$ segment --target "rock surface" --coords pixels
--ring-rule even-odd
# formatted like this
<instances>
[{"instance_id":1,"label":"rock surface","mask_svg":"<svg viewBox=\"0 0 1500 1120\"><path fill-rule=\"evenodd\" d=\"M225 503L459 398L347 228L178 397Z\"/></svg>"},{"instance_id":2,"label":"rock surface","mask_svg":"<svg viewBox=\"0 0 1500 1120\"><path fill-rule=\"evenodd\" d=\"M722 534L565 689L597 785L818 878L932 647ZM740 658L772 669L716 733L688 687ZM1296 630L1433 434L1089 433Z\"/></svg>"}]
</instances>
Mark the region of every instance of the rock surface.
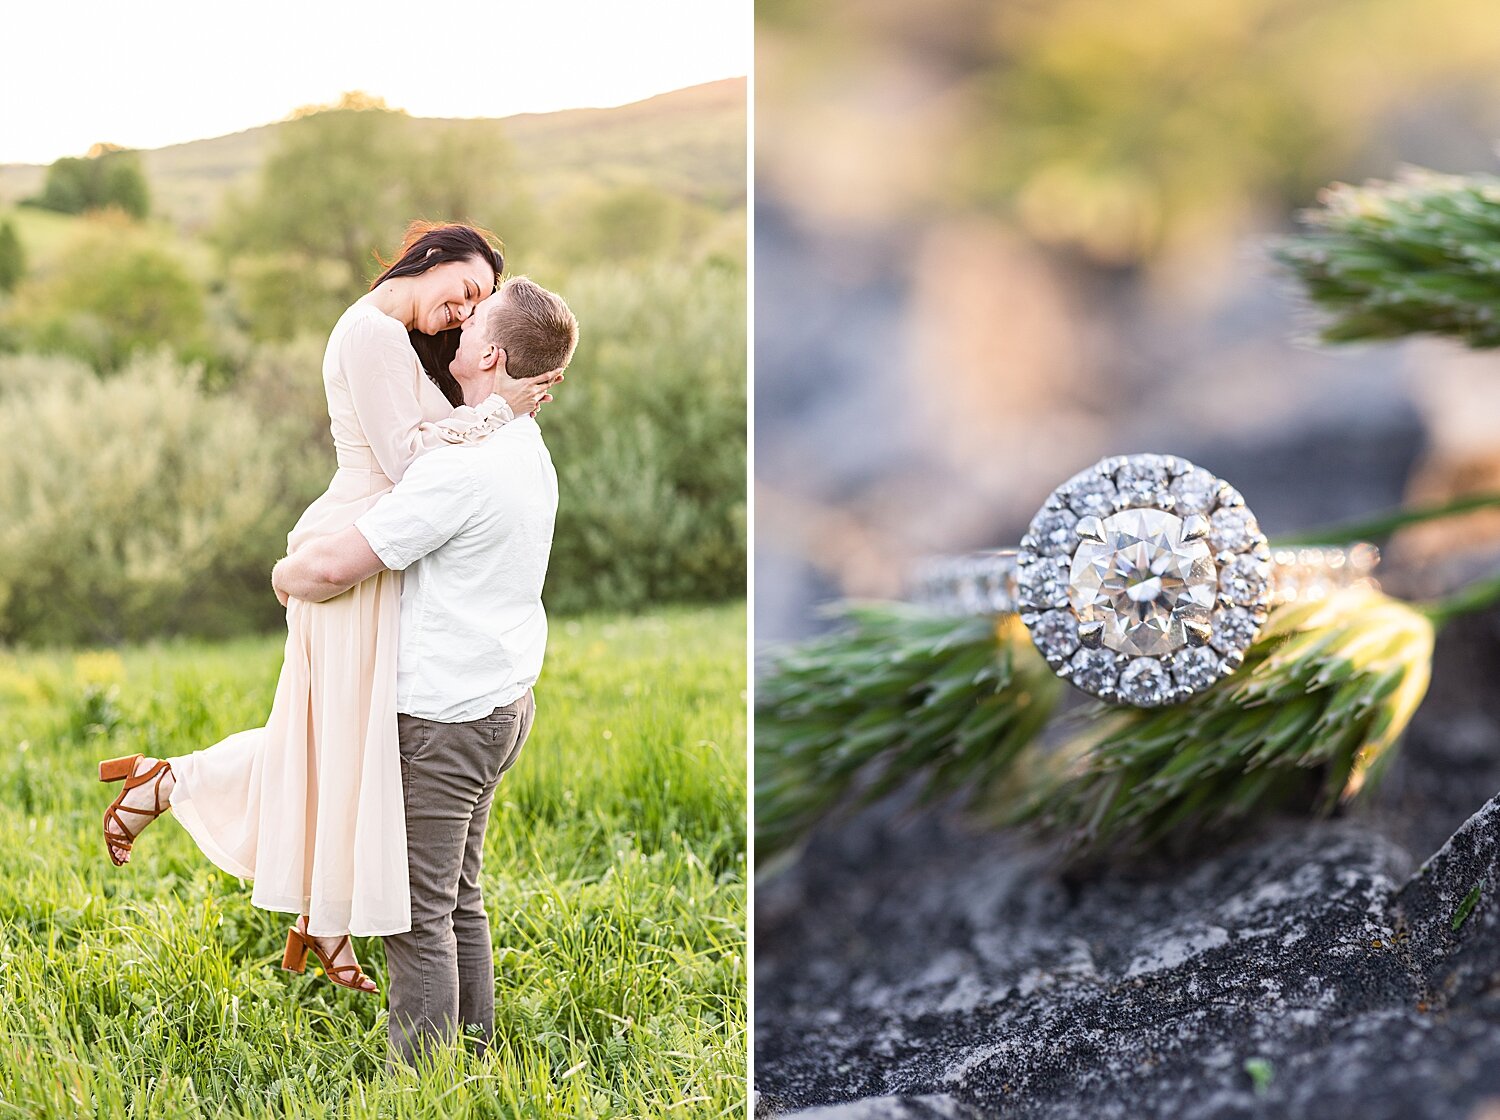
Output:
<instances>
[{"instance_id":1,"label":"rock surface","mask_svg":"<svg viewBox=\"0 0 1500 1120\"><path fill-rule=\"evenodd\" d=\"M967 831L949 811L906 817L888 803L814 839L797 865L761 883L757 893L756 1114L824 1120L1004 1117L1357 1117L1361 1119L1477 1117L1500 1101L1500 796L1500 749L1494 685L1500 630L1493 615L1457 625L1440 643L1433 690L1377 800L1354 816L1331 821L1279 820L1196 863L1079 875L1056 866L1049 851L1008 834ZM1439 832L1451 836L1436 852L1411 846Z\"/></svg>"}]
</instances>

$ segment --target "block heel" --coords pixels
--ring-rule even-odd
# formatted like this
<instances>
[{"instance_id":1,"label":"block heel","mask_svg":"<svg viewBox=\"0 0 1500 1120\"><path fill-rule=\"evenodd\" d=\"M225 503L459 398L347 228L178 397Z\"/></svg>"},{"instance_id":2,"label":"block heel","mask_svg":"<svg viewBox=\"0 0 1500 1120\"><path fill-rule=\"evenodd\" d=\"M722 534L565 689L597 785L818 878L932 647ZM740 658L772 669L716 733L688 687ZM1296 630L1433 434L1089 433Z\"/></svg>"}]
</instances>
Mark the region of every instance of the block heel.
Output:
<instances>
[{"instance_id":1,"label":"block heel","mask_svg":"<svg viewBox=\"0 0 1500 1120\"><path fill-rule=\"evenodd\" d=\"M99 766L99 781L106 783L123 780L130 776L136 763L142 756L138 754L100 761Z\"/></svg>"},{"instance_id":2,"label":"block heel","mask_svg":"<svg viewBox=\"0 0 1500 1120\"><path fill-rule=\"evenodd\" d=\"M349 934L343 934L331 953L325 953L313 936L300 933L296 925L288 930L287 944L282 963L284 969L299 972L304 970L308 949L317 957L327 978L339 986L378 995L378 988L364 988L363 983L373 983L357 964L337 965L333 963L349 940Z\"/></svg>"},{"instance_id":3,"label":"block heel","mask_svg":"<svg viewBox=\"0 0 1500 1120\"><path fill-rule=\"evenodd\" d=\"M296 972L303 972L305 967L308 945L302 938L296 929L290 929L282 962L282 968Z\"/></svg>"}]
</instances>

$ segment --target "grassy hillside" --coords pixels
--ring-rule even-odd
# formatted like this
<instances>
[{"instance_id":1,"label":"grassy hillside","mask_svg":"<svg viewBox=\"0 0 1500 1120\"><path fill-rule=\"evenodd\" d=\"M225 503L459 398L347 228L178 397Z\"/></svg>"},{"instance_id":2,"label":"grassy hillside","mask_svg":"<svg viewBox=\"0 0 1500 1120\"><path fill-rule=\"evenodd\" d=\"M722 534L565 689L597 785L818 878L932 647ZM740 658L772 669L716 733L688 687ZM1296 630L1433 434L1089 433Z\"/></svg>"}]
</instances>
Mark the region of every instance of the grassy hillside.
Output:
<instances>
[{"instance_id":1,"label":"grassy hillside","mask_svg":"<svg viewBox=\"0 0 1500 1120\"><path fill-rule=\"evenodd\" d=\"M669 93L617 108L576 110L454 122L411 117L410 126L419 130L442 122L495 135L511 144L526 189L541 203L585 187L609 187L639 183L728 209L744 202L746 174L746 80L729 79ZM228 189L250 187L285 123L279 122L228 135L142 152L142 159L156 211L186 229L198 229L213 219ZM0 165L0 207L39 191L46 170L38 165Z\"/></svg>"}]
</instances>

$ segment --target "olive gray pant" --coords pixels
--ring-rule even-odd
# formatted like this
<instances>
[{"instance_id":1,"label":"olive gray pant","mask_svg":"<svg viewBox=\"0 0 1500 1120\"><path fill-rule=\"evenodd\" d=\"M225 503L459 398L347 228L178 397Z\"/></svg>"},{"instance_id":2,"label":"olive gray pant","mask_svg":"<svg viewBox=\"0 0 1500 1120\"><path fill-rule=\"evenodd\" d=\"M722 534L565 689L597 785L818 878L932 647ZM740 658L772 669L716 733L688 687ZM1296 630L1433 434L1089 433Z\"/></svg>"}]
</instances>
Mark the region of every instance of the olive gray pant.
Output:
<instances>
[{"instance_id":1,"label":"olive gray pant","mask_svg":"<svg viewBox=\"0 0 1500 1120\"><path fill-rule=\"evenodd\" d=\"M410 932L383 937L388 971L389 1070L400 1060L413 1065L418 1054L433 1045L452 1045L461 1033L473 1039L478 1055L488 1050L494 1021L494 962L489 921L480 886L483 844L493 794L502 775L515 761L532 725L535 709L531 691L479 720L462 723L441 723L404 714L398 716L399 748L404 793L412 925Z\"/></svg>"}]
</instances>

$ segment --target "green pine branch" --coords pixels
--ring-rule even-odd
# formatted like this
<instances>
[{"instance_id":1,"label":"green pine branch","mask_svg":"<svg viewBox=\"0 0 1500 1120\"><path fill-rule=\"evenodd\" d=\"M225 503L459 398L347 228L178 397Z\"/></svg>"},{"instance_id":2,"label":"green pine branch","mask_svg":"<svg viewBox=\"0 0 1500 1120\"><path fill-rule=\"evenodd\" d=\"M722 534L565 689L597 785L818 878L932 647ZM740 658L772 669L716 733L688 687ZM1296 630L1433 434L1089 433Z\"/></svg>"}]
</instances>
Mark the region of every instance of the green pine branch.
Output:
<instances>
[{"instance_id":1,"label":"green pine branch","mask_svg":"<svg viewBox=\"0 0 1500 1120\"><path fill-rule=\"evenodd\" d=\"M1273 246L1273 255L1301 280L1311 301L1328 315L1320 337L1331 343L1361 342L1426 334L1453 337L1476 349L1500 345L1500 178L1485 174L1451 175L1411 167L1391 182L1373 181L1361 186L1334 184L1321 193L1320 206L1299 215L1309 232L1283 240Z\"/></svg>"},{"instance_id":2,"label":"green pine branch","mask_svg":"<svg viewBox=\"0 0 1500 1120\"><path fill-rule=\"evenodd\" d=\"M822 817L877 798L913 779L927 798L964 788L972 796L991 796L1009 773L1013 762L1045 723L1063 687L1034 648L1024 627L1013 616L998 627L990 618L942 618L920 608L898 603L844 603L837 608L844 624L838 633L781 652L763 676L756 690L756 808L758 853L764 858L792 846Z\"/></svg>"},{"instance_id":3,"label":"green pine branch","mask_svg":"<svg viewBox=\"0 0 1500 1120\"><path fill-rule=\"evenodd\" d=\"M1035 783L1023 805L999 808L1002 820L1037 824L1082 849L1150 849L1172 839L1219 835L1250 818L1279 807L1329 811L1375 779L1425 693L1429 679L1435 625L1423 612L1368 588L1352 588L1311 604L1283 607L1272 614L1238 672L1189 703L1151 710L1108 710L1096 704L1092 719L1056 753L1052 774Z\"/></svg>"},{"instance_id":4,"label":"green pine branch","mask_svg":"<svg viewBox=\"0 0 1500 1120\"><path fill-rule=\"evenodd\" d=\"M924 798L962 790L970 805L1007 824L1025 823L1086 853L1108 847L1144 850L1174 838L1187 844L1279 807L1326 810L1374 783L1428 687L1434 631L1453 619L1500 604L1499 573L1429 603L1406 604L1368 588L1349 589L1316 603L1284 607L1273 613L1236 674L1182 705L1142 711L1090 704L1060 747L1032 749L1064 687L1037 654L1018 619L948 618L905 603L845 603L834 608L845 623L837 633L780 652L761 675L756 698L756 806L758 854L762 861L796 845L816 823L912 782ZM1386 514L1367 525L1379 537L1413 524L1497 504L1489 497Z\"/></svg>"},{"instance_id":5,"label":"green pine branch","mask_svg":"<svg viewBox=\"0 0 1500 1120\"><path fill-rule=\"evenodd\" d=\"M1364 541L1380 543L1402 528L1413 525L1492 508L1500 508L1500 493L1481 492L1439 502L1393 511L1370 518L1347 522L1279 537L1273 543L1278 547L1345 543L1351 541Z\"/></svg>"}]
</instances>

